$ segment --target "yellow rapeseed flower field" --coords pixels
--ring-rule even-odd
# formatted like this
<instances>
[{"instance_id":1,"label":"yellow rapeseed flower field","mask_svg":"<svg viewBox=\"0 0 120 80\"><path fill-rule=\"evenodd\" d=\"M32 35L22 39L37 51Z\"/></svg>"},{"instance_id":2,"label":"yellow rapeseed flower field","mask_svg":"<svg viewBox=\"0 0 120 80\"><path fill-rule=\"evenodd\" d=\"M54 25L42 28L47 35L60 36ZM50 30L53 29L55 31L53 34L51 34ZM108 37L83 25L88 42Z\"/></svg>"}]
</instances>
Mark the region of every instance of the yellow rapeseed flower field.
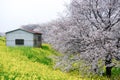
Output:
<instances>
[{"instance_id":1,"label":"yellow rapeseed flower field","mask_svg":"<svg viewBox=\"0 0 120 80\"><path fill-rule=\"evenodd\" d=\"M64 73L58 70L53 70L52 67L53 64L52 59L49 58L49 56L58 54L48 45L44 44L42 48L38 48L24 47L7 47L5 46L5 42L3 38L1 41L0 39L0 80L82 80L78 77L80 76L73 76L67 73Z\"/></svg>"}]
</instances>

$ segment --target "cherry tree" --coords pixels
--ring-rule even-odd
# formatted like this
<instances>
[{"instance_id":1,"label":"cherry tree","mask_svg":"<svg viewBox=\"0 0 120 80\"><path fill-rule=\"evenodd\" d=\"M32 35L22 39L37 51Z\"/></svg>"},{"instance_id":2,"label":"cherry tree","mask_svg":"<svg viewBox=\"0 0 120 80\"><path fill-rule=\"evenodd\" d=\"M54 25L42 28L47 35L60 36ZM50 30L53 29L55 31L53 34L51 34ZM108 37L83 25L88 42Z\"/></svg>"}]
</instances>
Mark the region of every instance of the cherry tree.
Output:
<instances>
[{"instance_id":1,"label":"cherry tree","mask_svg":"<svg viewBox=\"0 0 120 80\"><path fill-rule=\"evenodd\" d=\"M82 66L80 63L79 68L80 69L86 70L85 69L84 67L86 66L87 71L97 73L101 73L101 70L102 72L104 66L106 66L106 74L109 78L111 75L111 71L112 67L118 65L112 62L113 59L118 60L120 60L120 31L119 33L120 25L120 0L72 0L70 5L69 5L68 9L70 13L71 20L73 21L75 29L71 27L69 28L74 29L72 34L71 32L71 36L68 38L68 42L65 44L70 46L68 47L69 50L74 52L74 54L72 54L72 58L70 54L69 54L62 58L58 58L60 59L60 62L55 66L65 66L65 68L63 69L67 70L71 69L74 63L81 62L83 61ZM80 54L75 54L75 53L79 53ZM72 45L69 45L70 43Z\"/></svg>"}]
</instances>

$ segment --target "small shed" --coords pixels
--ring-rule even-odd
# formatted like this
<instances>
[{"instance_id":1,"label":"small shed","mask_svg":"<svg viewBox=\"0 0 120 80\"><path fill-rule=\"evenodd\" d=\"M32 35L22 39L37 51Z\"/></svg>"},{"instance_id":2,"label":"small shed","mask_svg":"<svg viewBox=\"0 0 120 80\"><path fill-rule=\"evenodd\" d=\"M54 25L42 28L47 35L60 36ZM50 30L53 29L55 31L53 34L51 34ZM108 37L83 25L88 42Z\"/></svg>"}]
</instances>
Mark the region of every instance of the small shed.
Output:
<instances>
[{"instance_id":1,"label":"small shed","mask_svg":"<svg viewBox=\"0 0 120 80\"><path fill-rule=\"evenodd\" d=\"M42 41L42 34L38 32L28 30L22 29L17 29L15 30L11 30L13 31L6 32L6 46L24 46L37 47L41 47Z\"/></svg>"}]
</instances>

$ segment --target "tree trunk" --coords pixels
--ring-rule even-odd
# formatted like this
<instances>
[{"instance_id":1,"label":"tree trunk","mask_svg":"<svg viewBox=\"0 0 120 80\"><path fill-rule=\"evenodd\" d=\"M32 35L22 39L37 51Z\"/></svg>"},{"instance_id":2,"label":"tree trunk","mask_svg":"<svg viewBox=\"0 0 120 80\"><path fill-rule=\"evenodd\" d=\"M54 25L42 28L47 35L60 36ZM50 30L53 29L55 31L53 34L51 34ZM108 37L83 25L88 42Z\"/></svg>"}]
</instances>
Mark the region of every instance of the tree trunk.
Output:
<instances>
[{"instance_id":1,"label":"tree trunk","mask_svg":"<svg viewBox=\"0 0 120 80\"><path fill-rule=\"evenodd\" d=\"M111 73L112 65L111 66L112 60L112 55L111 54L107 54L106 57L105 63L106 67L106 75L107 77L111 77Z\"/></svg>"},{"instance_id":2,"label":"tree trunk","mask_svg":"<svg viewBox=\"0 0 120 80\"><path fill-rule=\"evenodd\" d=\"M112 67L106 67L106 75L107 77L111 77L111 71Z\"/></svg>"}]
</instances>

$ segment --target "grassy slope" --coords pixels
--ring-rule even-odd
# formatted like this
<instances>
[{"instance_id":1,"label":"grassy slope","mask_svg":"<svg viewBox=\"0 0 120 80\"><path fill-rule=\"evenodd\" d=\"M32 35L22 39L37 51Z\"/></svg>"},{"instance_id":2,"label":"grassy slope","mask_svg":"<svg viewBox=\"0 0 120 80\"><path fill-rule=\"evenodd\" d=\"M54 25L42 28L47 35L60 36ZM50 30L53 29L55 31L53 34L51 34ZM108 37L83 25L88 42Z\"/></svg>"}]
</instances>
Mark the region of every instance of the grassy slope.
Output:
<instances>
[{"instance_id":1,"label":"grassy slope","mask_svg":"<svg viewBox=\"0 0 120 80\"><path fill-rule=\"evenodd\" d=\"M64 73L58 70L53 70L52 67L53 63L51 58L49 58L49 56L58 54L48 45L46 45L44 44L42 48L38 48L22 47L6 47L5 44L5 40L2 38L0 38L0 80L9 80L7 79L12 80L81 80L81 79L75 76L71 76L70 74Z\"/></svg>"},{"instance_id":2,"label":"grassy slope","mask_svg":"<svg viewBox=\"0 0 120 80\"><path fill-rule=\"evenodd\" d=\"M0 37L0 80L88 80L87 78L83 79L81 78L73 72L72 74L66 73L64 73L58 70L54 70L52 69L53 63L52 58L51 60L50 56L59 54L49 46L50 45L45 44L41 47L43 48L38 48L22 47L6 47L5 44L5 39ZM89 79L92 80L110 80L103 77L94 76L94 79ZM120 80L119 75L117 75L118 76L111 80ZM118 70L117 73L119 74L120 72L120 70ZM113 68L114 72L115 74L116 72Z\"/></svg>"}]
</instances>

